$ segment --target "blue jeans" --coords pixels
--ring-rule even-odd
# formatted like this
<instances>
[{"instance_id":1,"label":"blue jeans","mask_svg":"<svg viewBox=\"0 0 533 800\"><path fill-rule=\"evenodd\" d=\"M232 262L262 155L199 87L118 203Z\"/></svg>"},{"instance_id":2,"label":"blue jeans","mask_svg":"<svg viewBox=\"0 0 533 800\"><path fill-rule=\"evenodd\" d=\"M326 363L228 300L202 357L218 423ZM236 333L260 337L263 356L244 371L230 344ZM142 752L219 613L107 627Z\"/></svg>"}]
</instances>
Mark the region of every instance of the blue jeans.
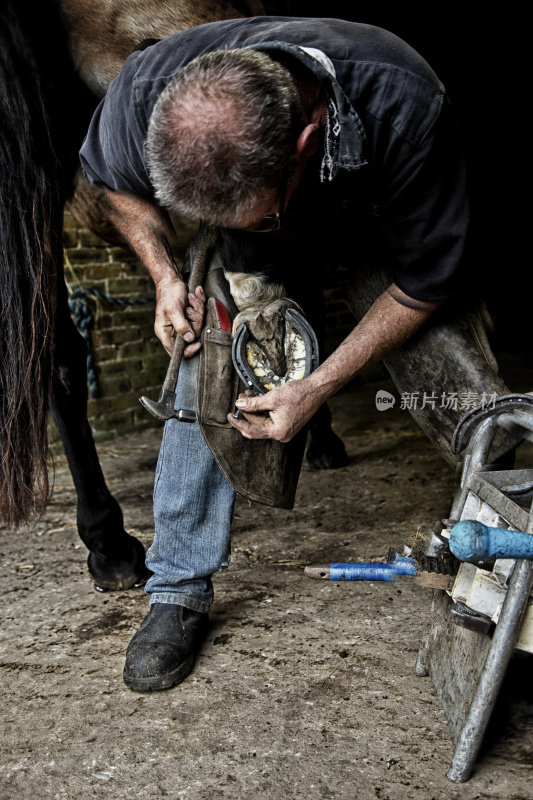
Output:
<instances>
[{"instance_id":1,"label":"blue jeans","mask_svg":"<svg viewBox=\"0 0 533 800\"><path fill-rule=\"evenodd\" d=\"M235 496L234 490L219 468L203 436L198 422L186 423L172 419L166 422L155 476L154 501L155 538L147 554L147 566L154 573L145 586L151 596L150 603L173 603L200 612L207 612L213 600L211 575L228 564L230 553L230 532ZM197 409L197 379L200 354L182 362L176 392L176 408Z\"/></svg>"}]
</instances>

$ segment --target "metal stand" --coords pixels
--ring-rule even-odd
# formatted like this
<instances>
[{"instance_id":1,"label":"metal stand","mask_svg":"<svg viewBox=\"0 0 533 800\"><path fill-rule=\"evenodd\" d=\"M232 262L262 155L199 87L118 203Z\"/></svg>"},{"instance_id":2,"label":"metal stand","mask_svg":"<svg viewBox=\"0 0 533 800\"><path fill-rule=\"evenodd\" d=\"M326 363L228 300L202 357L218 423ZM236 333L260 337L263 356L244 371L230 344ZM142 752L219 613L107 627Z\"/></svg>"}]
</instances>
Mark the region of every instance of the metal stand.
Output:
<instances>
[{"instance_id":1,"label":"metal stand","mask_svg":"<svg viewBox=\"0 0 533 800\"><path fill-rule=\"evenodd\" d=\"M470 776L508 665L516 645L533 586L533 561L522 559L512 563L503 603L497 624L493 619L453 600L453 592L434 591L430 630L421 645L415 670L418 675L430 675L457 744L447 777L453 782L465 782ZM494 433L498 427L519 427L529 439L533 430L533 412L523 407L516 413L503 401L493 414L480 413L467 422L475 430L471 442L471 453L466 457L461 486L452 507L450 524L465 519L475 519L493 526L533 533L533 470L488 471L484 468ZM490 570L492 565L482 564L483 570Z\"/></svg>"}]
</instances>

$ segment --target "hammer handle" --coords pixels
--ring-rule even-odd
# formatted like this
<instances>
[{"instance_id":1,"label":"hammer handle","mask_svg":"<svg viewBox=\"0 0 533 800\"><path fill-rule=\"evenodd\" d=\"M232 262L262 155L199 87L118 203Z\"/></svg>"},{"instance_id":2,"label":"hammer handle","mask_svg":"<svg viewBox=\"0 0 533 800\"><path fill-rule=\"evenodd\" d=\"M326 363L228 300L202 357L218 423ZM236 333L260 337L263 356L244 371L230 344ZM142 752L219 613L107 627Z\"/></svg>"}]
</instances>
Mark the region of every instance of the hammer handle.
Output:
<instances>
[{"instance_id":1,"label":"hammer handle","mask_svg":"<svg viewBox=\"0 0 533 800\"><path fill-rule=\"evenodd\" d=\"M172 353L167 371L164 382L162 387L162 391L174 392L176 386L178 375L186 344L185 340L181 336L176 335Z\"/></svg>"},{"instance_id":2,"label":"hammer handle","mask_svg":"<svg viewBox=\"0 0 533 800\"><path fill-rule=\"evenodd\" d=\"M533 559L533 534L488 526L476 520L462 520L453 527L450 533L450 549L455 556L462 561L475 562L500 558L513 559Z\"/></svg>"},{"instance_id":3,"label":"hammer handle","mask_svg":"<svg viewBox=\"0 0 533 800\"><path fill-rule=\"evenodd\" d=\"M191 264L191 270L188 283L188 292L193 293L203 282L205 275L208 257L217 235L216 229L205 226L200 229L196 237L189 247L189 260ZM174 392L176 385L180 367L186 345L184 339L177 334L162 390Z\"/></svg>"}]
</instances>

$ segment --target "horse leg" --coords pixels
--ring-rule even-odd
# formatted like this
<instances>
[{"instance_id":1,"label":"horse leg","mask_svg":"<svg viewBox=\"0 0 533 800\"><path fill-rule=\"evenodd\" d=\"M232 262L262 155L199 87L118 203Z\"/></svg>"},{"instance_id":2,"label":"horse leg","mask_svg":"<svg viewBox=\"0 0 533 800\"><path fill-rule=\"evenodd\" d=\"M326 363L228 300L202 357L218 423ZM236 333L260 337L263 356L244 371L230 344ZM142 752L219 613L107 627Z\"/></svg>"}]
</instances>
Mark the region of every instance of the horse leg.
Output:
<instances>
[{"instance_id":1,"label":"horse leg","mask_svg":"<svg viewBox=\"0 0 533 800\"><path fill-rule=\"evenodd\" d=\"M326 402L316 412L309 425L309 437L305 457L310 468L314 470L327 469L334 469L346 466L350 462L342 439L332 430L332 414L329 406Z\"/></svg>"},{"instance_id":2,"label":"horse leg","mask_svg":"<svg viewBox=\"0 0 533 800\"><path fill-rule=\"evenodd\" d=\"M88 567L97 589L104 590L127 588L142 584L149 574L145 566L145 554L143 545L124 530L122 511L106 485L87 418L86 357L86 345L70 318L65 287L62 280L57 312L57 325L51 407L54 420L60 433L77 494L77 524L80 537L89 550Z\"/></svg>"},{"instance_id":3,"label":"horse leg","mask_svg":"<svg viewBox=\"0 0 533 800\"><path fill-rule=\"evenodd\" d=\"M350 460L347 454L343 441L334 431L332 427L332 413L328 404L324 403L315 414L309 424L309 433L305 458L311 470L336 469L346 466ZM325 349L327 321L327 313L326 300L319 281L311 280L303 280L299 275L296 281L291 282L289 289L289 296L293 297L302 308L316 334L322 361Z\"/></svg>"},{"instance_id":4,"label":"horse leg","mask_svg":"<svg viewBox=\"0 0 533 800\"><path fill-rule=\"evenodd\" d=\"M473 304L456 303L442 308L433 315L428 324L400 348L386 357L384 363L400 394L408 399L407 406L411 415L449 464L455 465L459 459L451 451L450 445L455 427L466 412L459 402L462 396L477 398L476 405L488 398L510 393L499 373L497 362L489 343L481 314ZM374 301L392 283L392 276L384 269L360 269L350 291L349 305L358 320L363 316ZM518 442L503 431L495 437L491 453L493 459L512 457L510 451Z\"/></svg>"},{"instance_id":5,"label":"horse leg","mask_svg":"<svg viewBox=\"0 0 533 800\"><path fill-rule=\"evenodd\" d=\"M305 457L311 469L334 469L346 466L349 460L344 444L332 428L332 413L326 402L320 408L313 417L309 425L308 444ZM253 275L237 272L226 272L226 278L230 285L230 290L237 307L241 311L250 308L256 310L270 304L273 300L283 298L287 293L284 285L266 280L263 274ZM323 351L325 336L325 315L324 298L321 290L312 288L306 290L301 286L289 295L298 302L304 310L317 336L319 351Z\"/></svg>"},{"instance_id":6,"label":"horse leg","mask_svg":"<svg viewBox=\"0 0 533 800\"><path fill-rule=\"evenodd\" d=\"M332 424L332 413L328 404L324 403L318 410L310 421L308 440L305 458L311 470L336 469L346 466L350 461L343 442L333 429ZM308 317L316 333L319 346L319 352L324 353L325 347L327 319L325 298L322 289L312 287L307 289L307 296L300 299L303 309L309 308Z\"/></svg>"},{"instance_id":7,"label":"horse leg","mask_svg":"<svg viewBox=\"0 0 533 800\"><path fill-rule=\"evenodd\" d=\"M288 296L300 305L316 334L320 353L324 348L326 319L325 298L317 280L306 280L294 266L303 263L312 263L311 259L301 255L301 244L289 246L287 242L262 239L259 244L256 235L227 230L223 231L219 249L227 280L238 309L257 308L268 304L278 297ZM324 404L310 422L306 460L312 469L332 469L345 466L349 461L343 442L331 428L332 415L328 405Z\"/></svg>"}]
</instances>

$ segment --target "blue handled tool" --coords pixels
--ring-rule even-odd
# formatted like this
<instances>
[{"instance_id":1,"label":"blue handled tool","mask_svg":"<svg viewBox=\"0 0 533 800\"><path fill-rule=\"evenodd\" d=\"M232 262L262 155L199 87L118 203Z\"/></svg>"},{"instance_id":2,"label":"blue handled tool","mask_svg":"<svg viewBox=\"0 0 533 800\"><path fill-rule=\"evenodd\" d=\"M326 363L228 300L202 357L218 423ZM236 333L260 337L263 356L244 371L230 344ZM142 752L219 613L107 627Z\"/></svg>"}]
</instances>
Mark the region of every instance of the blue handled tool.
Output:
<instances>
[{"instance_id":1,"label":"blue handled tool","mask_svg":"<svg viewBox=\"0 0 533 800\"><path fill-rule=\"evenodd\" d=\"M394 581L398 575L416 575L416 569L414 564L410 559L402 558L395 562L386 564L378 563L350 563L332 563L328 566L306 567L305 574L310 577L335 581Z\"/></svg>"},{"instance_id":2,"label":"blue handled tool","mask_svg":"<svg viewBox=\"0 0 533 800\"><path fill-rule=\"evenodd\" d=\"M525 533L507 529L491 527L474 520L462 520L451 529L449 543L450 549L455 556L462 561L475 563L481 561L500 558L515 559L533 559L533 534Z\"/></svg>"},{"instance_id":3,"label":"blue handled tool","mask_svg":"<svg viewBox=\"0 0 533 800\"><path fill-rule=\"evenodd\" d=\"M416 562L413 558L397 555L392 563L364 563L360 562L332 563L326 566L309 566L305 568L304 573L309 578L334 581L352 581L393 582L399 577L405 576L410 577L413 581L429 588L436 588L449 589L453 584L454 576L425 572L421 573L417 568Z\"/></svg>"}]
</instances>

